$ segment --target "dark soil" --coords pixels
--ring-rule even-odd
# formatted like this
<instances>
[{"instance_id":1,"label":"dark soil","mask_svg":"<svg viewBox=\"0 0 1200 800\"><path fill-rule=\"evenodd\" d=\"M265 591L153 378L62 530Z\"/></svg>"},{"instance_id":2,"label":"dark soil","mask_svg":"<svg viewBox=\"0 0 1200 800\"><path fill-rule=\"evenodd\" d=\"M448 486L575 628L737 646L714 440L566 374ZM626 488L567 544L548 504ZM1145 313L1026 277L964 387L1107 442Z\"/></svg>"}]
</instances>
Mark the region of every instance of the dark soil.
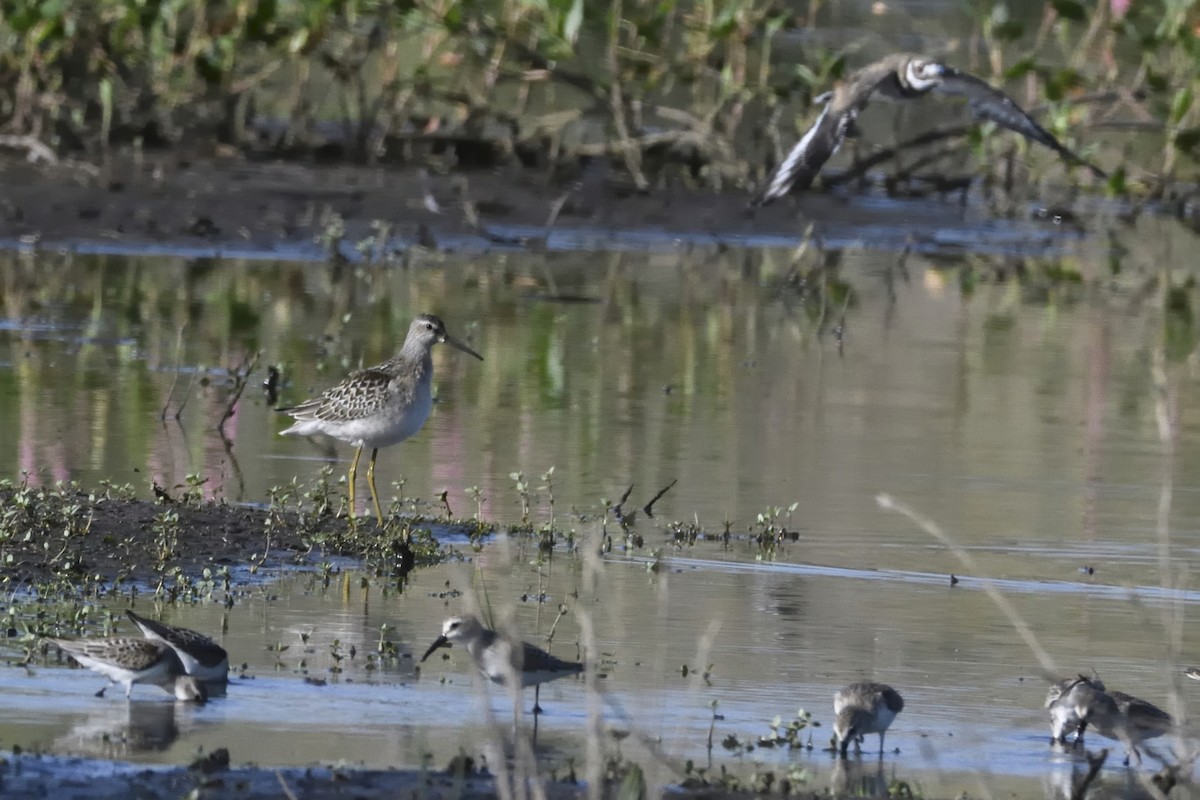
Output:
<instances>
[{"instance_id":1,"label":"dark soil","mask_svg":"<svg viewBox=\"0 0 1200 800\"><path fill-rule=\"evenodd\" d=\"M362 799L411 797L464 800L500 797L494 778L473 775L461 777L442 772L411 770L354 770L319 768L211 768L199 763L191 768L152 768L99 760L23 755L0 757L0 794L9 800L40 798L104 800L124 800L128 798L237 798L241 800L275 800L288 797L306 800ZM563 800L587 796L583 785L550 783L546 787L547 800Z\"/></svg>"},{"instance_id":2,"label":"dark soil","mask_svg":"<svg viewBox=\"0 0 1200 800\"><path fill-rule=\"evenodd\" d=\"M392 249L419 246L447 250L496 246L538 246L539 231L566 226L605 231L651 230L713 233L735 242L738 236L770 232L803 234L796 222L797 207L818 214L830 204L829 195L814 193L750 212L748 191L736 188L724 194L692 189L675 182L639 194L618 171L599 164L561 181L517 165L437 175L413 168L310 165L296 162L250 161L241 156L188 158L171 151L138 158L116 155L106 165L74 164L34 165L12 156L0 157L0 244L49 247L95 245L131 252L148 247L176 248L181 252L209 247L221 252L246 251L294 255L296 244L308 248L306 259L323 254L315 241L342 226L343 254L384 225ZM508 225L539 229L520 236L497 232Z\"/></svg>"},{"instance_id":3,"label":"dark soil","mask_svg":"<svg viewBox=\"0 0 1200 800\"><path fill-rule=\"evenodd\" d=\"M0 509L6 510L0 541L0 555L7 559L3 577L7 588L57 581L72 585L121 581L152 585L178 571L196 580L206 567L213 570L315 563L329 556L346 556L363 560L379 575L402 577L419 563L433 563L441 557L436 540L425 533L469 535L469 523L419 523L414 519L392 519L381 532L373 515L352 520L330 513L319 515L194 501L156 488L158 501L113 498L72 488L45 491L0 489ZM175 515L165 539L169 548L164 556L164 516ZM25 497L20 504L13 500L19 494Z\"/></svg>"}]
</instances>

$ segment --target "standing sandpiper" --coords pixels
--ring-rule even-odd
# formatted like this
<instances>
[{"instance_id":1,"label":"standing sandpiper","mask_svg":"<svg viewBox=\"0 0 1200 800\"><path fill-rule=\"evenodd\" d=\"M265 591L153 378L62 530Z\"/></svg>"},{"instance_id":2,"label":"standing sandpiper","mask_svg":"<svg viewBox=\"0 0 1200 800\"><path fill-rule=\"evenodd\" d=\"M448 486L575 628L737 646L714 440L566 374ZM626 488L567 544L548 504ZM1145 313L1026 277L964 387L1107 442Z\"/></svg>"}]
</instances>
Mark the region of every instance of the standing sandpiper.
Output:
<instances>
[{"instance_id":1,"label":"standing sandpiper","mask_svg":"<svg viewBox=\"0 0 1200 800\"><path fill-rule=\"evenodd\" d=\"M129 699L134 683L144 683L158 686L180 700L200 702L207 700L207 692L203 684L185 672L178 658L169 646L158 642L130 637L116 637L72 640L46 637L48 640L70 655L80 664L109 678L111 684L123 684ZM107 686L96 692L97 696L103 696Z\"/></svg>"},{"instance_id":2,"label":"standing sandpiper","mask_svg":"<svg viewBox=\"0 0 1200 800\"><path fill-rule=\"evenodd\" d=\"M505 685L514 677L519 679L521 687L535 686L535 715L541 712L538 702L538 687L541 683L582 672L584 664L562 660L535 646L524 642L511 642L494 630L486 628L474 616L455 616L444 620L442 633L427 650L421 659L422 663L437 649L459 643L467 650L482 674L494 683Z\"/></svg>"},{"instance_id":3,"label":"standing sandpiper","mask_svg":"<svg viewBox=\"0 0 1200 800\"><path fill-rule=\"evenodd\" d=\"M1106 691L1093 685L1075 694L1078 714L1081 719L1081 731L1084 726L1089 725L1102 736L1120 742L1125 746L1127 754L1124 764L1129 765L1131 757L1140 766L1142 759L1138 747L1148 740L1171 732L1177 724L1171 715L1149 702L1119 691Z\"/></svg>"},{"instance_id":4,"label":"standing sandpiper","mask_svg":"<svg viewBox=\"0 0 1200 800\"><path fill-rule=\"evenodd\" d=\"M846 758L849 743L852 739L856 741L856 748L865 733L878 733L880 738L880 755L884 752L884 735L894 719L904 709L904 702L900 694L888 685L871 682L859 682L848 685L834 695L834 710L835 716L834 731L841 757Z\"/></svg>"},{"instance_id":5,"label":"standing sandpiper","mask_svg":"<svg viewBox=\"0 0 1200 800\"><path fill-rule=\"evenodd\" d=\"M1048 690L1044 706L1050 712L1052 732L1051 744L1067 744L1066 738L1069 733L1075 732L1075 744L1081 744L1083 739L1084 720L1080 715L1080 707L1085 706L1092 690L1104 691L1104 684L1097 678L1090 678L1080 675L1076 677L1063 679L1051 685Z\"/></svg>"},{"instance_id":6,"label":"standing sandpiper","mask_svg":"<svg viewBox=\"0 0 1200 800\"><path fill-rule=\"evenodd\" d=\"M139 616L131 610L126 610L127 616L141 631L145 639L166 645L173 650L187 674L202 682L226 682L228 678L228 657L226 651L210 638L193 630L164 623Z\"/></svg>"},{"instance_id":7,"label":"standing sandpiper","mask_svg":"<svg viewBox=\"0 0 1200 800\"><path fill-rule=\"evenodd\" d=\"M374 508L380 527L385 524L374 481L374 470L378 449L398 443L416 434L424 424L432 408L431 388L433 369L431 350L435 344L444 342L481 360L481 356L465 344L448 334L442 321L434 315L420 315L411 323L405 340L398 354L377 366L354 372L344 380L321 395L293 407L277 409L295 417L296 422L281 433L307 436L322 433L357 447L348 475L350 516L354 516L356 471L364 447L372 447L367 476Z\"/></svg>"}]
</instances>

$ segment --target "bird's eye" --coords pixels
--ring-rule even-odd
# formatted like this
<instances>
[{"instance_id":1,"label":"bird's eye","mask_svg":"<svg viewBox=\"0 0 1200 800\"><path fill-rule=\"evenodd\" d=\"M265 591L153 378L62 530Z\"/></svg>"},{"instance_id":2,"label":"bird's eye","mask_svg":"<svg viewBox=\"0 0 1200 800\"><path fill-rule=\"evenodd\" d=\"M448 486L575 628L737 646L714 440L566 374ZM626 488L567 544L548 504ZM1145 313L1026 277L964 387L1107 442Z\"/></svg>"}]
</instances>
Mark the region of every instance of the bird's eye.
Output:
<instances>
[{"instance_id":1,"label":"bird's eye","mask_svg":"<svg viewBox=\"0 0 1200 800\"><path fill-rule=\"evenodd\" d=\"M434 329L434 325L430 322L426 322L425 325L426 329L431 331Z\"/></svg>"},{"instance_id":2,"label":"bird's eye","mask_svg":"<svg viewBox=\"0 0 1200 800\"><path fill-rule=\"evenodd\" d=\"M458 622L454 622L449 626L449 630L454 630L458 628L460 623Z\"/></svg>"}]
</instances>

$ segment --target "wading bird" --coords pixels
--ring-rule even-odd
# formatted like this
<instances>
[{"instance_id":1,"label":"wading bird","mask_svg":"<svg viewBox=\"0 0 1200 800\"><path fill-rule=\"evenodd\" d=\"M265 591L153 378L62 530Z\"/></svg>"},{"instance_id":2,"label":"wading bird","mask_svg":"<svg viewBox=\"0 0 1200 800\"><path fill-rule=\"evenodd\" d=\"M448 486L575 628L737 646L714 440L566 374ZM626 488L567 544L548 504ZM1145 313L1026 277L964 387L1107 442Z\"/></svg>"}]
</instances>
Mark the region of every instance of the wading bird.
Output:
<instances>
[{"instance_id":1,"label":"wading bird","mask_svg":"<svg viewBox=\"0 0 1200 800\"><path fill-rule=\"evenodd\" d=\"M385 524L374 480L374 469L379 448L396 444L417 434L432 410L432 349L435 344L444 342L482 361L482 357L465 344L448 334L442 321L434 315L420 315L412 322L400 351L392 358L376 366L351 373L347 378L321 395L292 407L278 409L297 420L281 434L306 436L322 433L355 446L356 450L348 475L350 516L354 516L356 471L364 446L372 448L367 476L374 509L380 526Z\"/></svg>"},{"instance_id":2,"label":"wading bird","mask_svg":"<svg viewBox=\"0 0 1200 800\"><path fill-rule=\"evenodd\" d=\"M562 660L535 646L524 642L512 642L494 630L485 627L474 616L453 616L444 621L441 635L430 646L422 657L422 663L436 650L457 643L465 648L482 674L494 683L508 685L514 679L519 681L521 687L535 686L534 715L542 712L537 699L540 683L583 672L584 664Z\"/></svg>"},{"instance_id":3,"label":"wading bird","mask_svg":"<svg viewBox=\"0 0 1200 800\"><path fill-rule=\"evenodd\" d=\"M873 682L859 682L848 685L834 695L834 732L841 757L846 758L850 741L855 740L857 749L866 733L879 733L880 751L882 756L884 744L884 734L895 718L904 709L904 702L900 694L889 685Z\"/></svg>"},{"instance_id":4,"label":"wading bird","mask_svg":"<svg viewBox=\"0 0 1200 800\"><path fill-rule=\"evenodd\" d=\"M1119 691L1107 691L1093 685L1085 687L1076 694L1077 715L1081 718L1080 730L1089 725L1102 736L1119 742L1125 746L1127 752L1125 763L1129 765L1131 757L1137 765L1141 764L1141 754L1138 748L1147 740L1164 735L1176 727L1175 721L1171 715L1149 702Z\"/></svg>"},{"instance_id":5,"label":"wading bird","mask_svg":"<svg viewBox=\"0 0 1200 800\"><path fill-rule=\"evenodd\" d=\"M171 625L139 616L131 610L126 610L127 616L141 631L145 639L169 646L175 653L187 674L202 682L225 682L228 678L228 657L226 651L209 637L190 629Z\"/></svg>"},{"instance_id":6,"label":"wading bird","mask_svg":"<svg viewBox=\"0 0 1200 800\"><path fill-rule=\"evenodd\" d=\"M167 644L131 637L119 637L84 639L46 638L83 666L109 678L109 685L120 684L124 686L126 697L130 697L133 685L140 683L158 686L180 700L202 702L207 701L207 691L202 683L185 672L182 665L172 649ZM103 697L108 685L96 692L97 697Z\"/></svg>"}]
</instances>

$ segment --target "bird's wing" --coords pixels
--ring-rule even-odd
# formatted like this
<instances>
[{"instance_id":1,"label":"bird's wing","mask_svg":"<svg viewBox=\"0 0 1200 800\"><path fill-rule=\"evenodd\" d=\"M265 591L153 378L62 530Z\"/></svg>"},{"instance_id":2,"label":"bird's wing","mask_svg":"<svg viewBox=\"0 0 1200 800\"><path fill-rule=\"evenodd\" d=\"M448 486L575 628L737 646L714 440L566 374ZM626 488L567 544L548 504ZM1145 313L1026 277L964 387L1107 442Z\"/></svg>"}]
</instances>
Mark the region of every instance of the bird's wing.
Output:
<instances>
[{"instance_id":1,"label":"bird's wing","mask_svg":"<svg viewBox=\"0 0 1200 800\"><path fill-rule=\"evenodd\" d=\"M986 82L972 75L947 67L942 82L934 89L943 94L966 97L973 113L978 117L994 122L1058 153L1069 162L1086 167L1101 179L1108 178L1104 171L1064 146L1049 132L1042 127L1011 98Z\"/></svg>"},{"instance_id":2,"label":"bird's wing","mask_svg":"<svg viewBox=\"0 0 1200 800\"><path fill-rule=\"evenodd\" d=\"M527 672L557 672L582 671L583 665L577 662L570 662L559 658L527 642L522 642L522 662L520 667Z\"/></svg>"},{"instance_id":3,"label":"bird's wing","mask_svg":"<svg viewBox=\"0 0 1200 800\"><path fill-rule=\"evenodd\" d=\"M837 151L854 125L855 120L874 92L889 81L894 82L897 68L907 56L895 55L866 66L857 71L835 90L819 96L815 102L825 102L822 112L771 175L765 186L752 202L752 205L765 205L788 194L794 187L803 189L811 185L822 167Z\"/></svg>"},{"instance_id":4,"label":"bird's wing","mask_svg":"<svg viewBox=\"0 0 1200 800\"><path fill-rule=\"evenodd\" d=\"M807 188L815 178L826 161L834 155L844 140L847 131L857 113L831 113L832 102L827 102L817 119L798 142L791 149L769 178L765 186L752 202L752 205L765 205L788 194L793 187Z\"/></svg>"},{"instance_id":5,"label":"bird's wing","mask_svg":"<svg viewBox=\"0 0 1200 800\"><path fill-rule=\"evenodd\" d=\"M370 416L388 403L393 377L390 373L376 367L354 372L339 384L331 388L318 397L304 402L294 407L280 410L300 420L309 420L313 419L338 422L346 422Z\"/></svg>"}]
</instances>

